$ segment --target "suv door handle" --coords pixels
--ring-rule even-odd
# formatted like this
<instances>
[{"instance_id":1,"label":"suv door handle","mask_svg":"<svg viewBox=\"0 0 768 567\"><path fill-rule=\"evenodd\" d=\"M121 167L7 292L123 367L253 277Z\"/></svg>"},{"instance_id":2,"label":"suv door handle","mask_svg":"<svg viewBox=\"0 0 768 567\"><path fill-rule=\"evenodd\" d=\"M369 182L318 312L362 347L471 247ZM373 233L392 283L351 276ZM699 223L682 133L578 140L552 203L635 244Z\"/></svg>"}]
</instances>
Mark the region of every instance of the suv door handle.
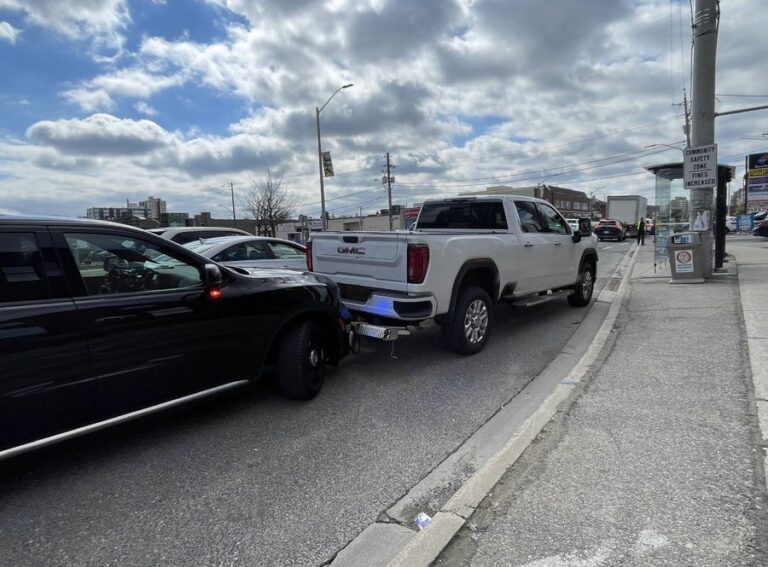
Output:
<instances>
[{"instance_id":1,"label":"suv door handle","mask_svg":"<svg viewBox=\"0 0 768 567\"><path fill-rule=\"evenodd\" d=\"M533 245L534 244L530 242L526 242L524 245L524 247L532 247Z\"/></svg>"},{"instance_id":2,"label":"suv door handle","mask_svg":"<svg viewBox=\"0 0 768 567\"><path fill-rule=\"evenodd\" d=\"M553 244L556 246L561 246L562 244L562 242L557 242Z\"/></svg>"}]
</instances>

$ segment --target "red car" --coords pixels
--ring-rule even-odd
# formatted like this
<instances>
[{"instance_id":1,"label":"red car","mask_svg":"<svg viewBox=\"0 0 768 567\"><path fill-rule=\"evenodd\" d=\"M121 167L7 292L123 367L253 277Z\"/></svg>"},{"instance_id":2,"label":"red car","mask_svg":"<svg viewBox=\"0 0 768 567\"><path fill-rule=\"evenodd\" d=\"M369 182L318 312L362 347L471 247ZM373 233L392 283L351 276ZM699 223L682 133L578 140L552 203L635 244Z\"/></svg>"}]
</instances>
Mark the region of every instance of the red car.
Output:
<instances>
[{"instance_id":1,"label":"red car","mask_svg":"<svg viewBox=\"0 0 768 567\"><path fill-rule=\"evenodd\" d=\"M597 235L599 240L601 241L605 239L616 239L617 241L621 241L625 240L627 232L625 227L622 222L615 220L605 219L600 221L595 228L595 232Z\"/></svg>"}]
</instances>

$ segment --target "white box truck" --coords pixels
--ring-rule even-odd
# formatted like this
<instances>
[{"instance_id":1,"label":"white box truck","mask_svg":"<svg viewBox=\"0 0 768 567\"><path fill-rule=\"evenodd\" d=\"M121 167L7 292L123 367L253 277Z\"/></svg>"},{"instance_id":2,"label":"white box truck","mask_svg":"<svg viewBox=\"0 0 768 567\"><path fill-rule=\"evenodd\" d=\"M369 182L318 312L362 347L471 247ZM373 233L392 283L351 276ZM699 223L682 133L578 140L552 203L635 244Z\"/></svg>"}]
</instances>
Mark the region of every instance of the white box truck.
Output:
<instances>
[{"instance_id":1,"label":"white box truck","mask_svg":"<svg viewBox=\"0 0 768 567\"><path fill-rule=\"evenodd\" d=\"M613 196L609 195L607 198L607 218L620 221L628 228L627 234L631 236L636 236L637 232L637 224L640 218L646 219L647 203L647 198L636 195L625 195Z\"/></svg>"}]
</instances>

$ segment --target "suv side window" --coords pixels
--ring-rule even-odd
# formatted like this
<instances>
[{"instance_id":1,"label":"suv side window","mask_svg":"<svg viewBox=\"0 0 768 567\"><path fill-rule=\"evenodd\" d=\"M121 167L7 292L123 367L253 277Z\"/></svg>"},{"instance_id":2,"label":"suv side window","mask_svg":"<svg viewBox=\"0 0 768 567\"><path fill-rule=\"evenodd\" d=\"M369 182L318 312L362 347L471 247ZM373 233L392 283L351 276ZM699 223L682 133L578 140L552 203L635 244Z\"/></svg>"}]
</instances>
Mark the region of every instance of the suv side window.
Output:
<instances>
[{"instance_id":1,"label":"suv side window","mask_svg":"<svg viewBox=\"0 0 768 567\"><path fill-rule=\"evenodd\" d=\"M195 287L203 284L199 269L161 246L132 236L98 233L66 233L65 238L73 255L88 295L141 292Z\"/></svg>"},{"instance_id":2,"label":"suv side window","mask_svg":"<svg viewBox=\"0 0 768 567\"><path fill-rule=\"evenodd\" d=\"M530 233L543 232L544 229L534 202L530 201L515 201L516 208L519 216L522 230L525 233Z\"/></svg>"},{"instance_id":3,"label":"suv side window","mask_svg":"<svg viewBox=\"0 0 768 567\"><path fill-rule=\"evenodd\" d=\"M547 232L559 234L570 234L571 232L570 228L567 223L557 211L549 205L542 203L535 203L540 213L544 226L544 231Z\"/></svg>"},{"instance_id":4,"label":"suv side window","mask_svg":"<svg viewBox=\"0 0 768 567\"><path fill-rule=\"evenodd\" d=\"M0 233L0 303L49 299L50 293L44 270L43 258L34 233Z\"/></svg>"}]
</instances>

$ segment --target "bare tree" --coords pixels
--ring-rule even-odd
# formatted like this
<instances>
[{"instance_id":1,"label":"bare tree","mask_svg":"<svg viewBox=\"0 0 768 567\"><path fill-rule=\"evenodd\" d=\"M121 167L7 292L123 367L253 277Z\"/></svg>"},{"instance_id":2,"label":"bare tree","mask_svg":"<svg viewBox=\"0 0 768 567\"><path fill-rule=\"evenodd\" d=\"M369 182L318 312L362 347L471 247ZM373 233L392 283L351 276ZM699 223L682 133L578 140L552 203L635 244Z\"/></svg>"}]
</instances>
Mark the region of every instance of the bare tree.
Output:
<instances>
[{"instance_id":1,"label":"bare tree","mask_svg":"<svg viewBox=\"0 0 768 567\"><path fill-rule=\"evenodd\" d=\"M258 235L275 236L277 232L277 225L291 219L297 206L296 198L288 194L282 186L282 174L273 175L268 168L266 179L258 179L251 177L250 182L250 189L242 202L242 208L248 216L254 219Z\"/></svg>"}]
</instances>

